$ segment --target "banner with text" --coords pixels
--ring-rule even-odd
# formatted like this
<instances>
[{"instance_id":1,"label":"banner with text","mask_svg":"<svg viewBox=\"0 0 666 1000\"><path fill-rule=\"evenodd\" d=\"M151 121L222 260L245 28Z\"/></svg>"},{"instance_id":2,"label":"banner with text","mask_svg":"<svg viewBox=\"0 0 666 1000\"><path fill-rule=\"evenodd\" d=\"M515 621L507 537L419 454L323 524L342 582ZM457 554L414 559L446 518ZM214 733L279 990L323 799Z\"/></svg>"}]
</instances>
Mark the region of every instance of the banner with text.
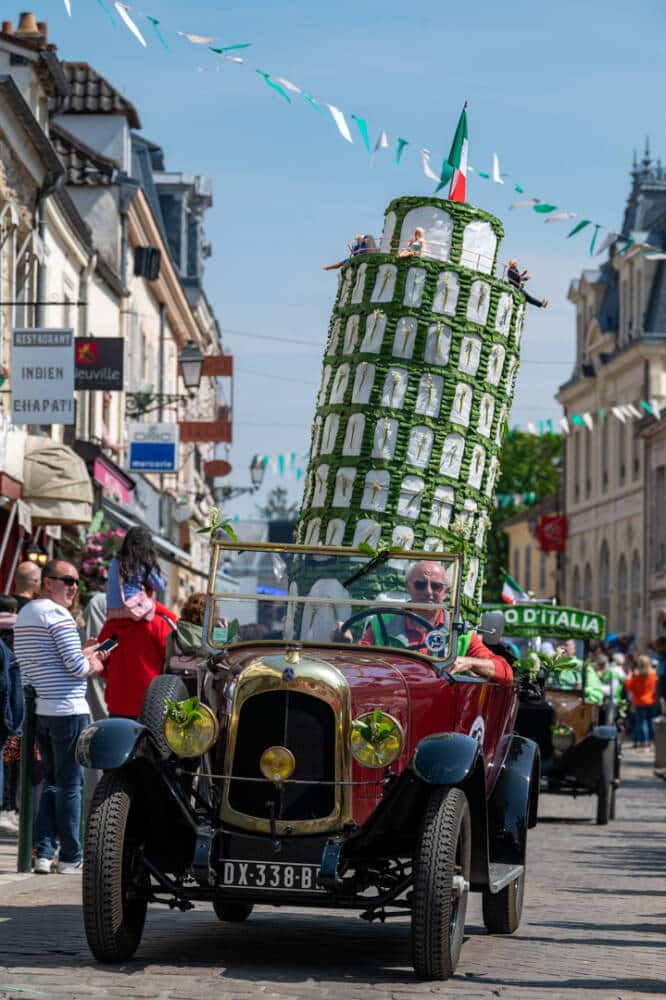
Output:
<instances>
[{"instance_id":1,"label":"banner with text","mask_svg":"<svg viewBox=\"0 0 666 1000\"><path fill-rule=\"evenodd\" d=\"M124 340L120 338L75 338L75 390L93 390L122 391L123 385Z\"/></svg>"}]
</instances>

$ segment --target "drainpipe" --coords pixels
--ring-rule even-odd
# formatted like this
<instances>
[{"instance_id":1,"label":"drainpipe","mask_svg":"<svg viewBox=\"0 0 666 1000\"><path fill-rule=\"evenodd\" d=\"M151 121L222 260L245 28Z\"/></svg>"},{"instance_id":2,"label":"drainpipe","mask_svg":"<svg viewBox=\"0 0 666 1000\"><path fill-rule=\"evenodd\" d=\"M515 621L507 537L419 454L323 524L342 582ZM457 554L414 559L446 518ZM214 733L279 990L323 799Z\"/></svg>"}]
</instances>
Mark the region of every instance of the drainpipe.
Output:
<instances>
[{"instance_id":1,"label":"drainpipe","mask_svg":"<svg viewBox=\"0 0 666 1000\"><path fill-rule=\"evenodd\" d=\"M80 336L85 337L89 335L89 288L91 276L97 263L97 253L92 253L86 265L81 268L79 285L80 315L78 330ZM79 424L82 438L87 441L90 437L91 423L89 410L90 402L90 394L86 391L81 391L79 395L81 415Z\"/></svg>"},{"instance_id":2,"label":"drainpipe","mask_svg":"<svg viewBox=\"0 0 666 1000\"><path fill-rule=\"evenodd\" d=\"M35 211L37 226L37 232L43 248L45 249L47 225L47 199L61 184L64 174L64 167L56 173L48 173L42 186L38 192L35 207ZM46 267L45 260L39 263L37 277L37 304L35 313L36 327L45 326L46 292Z\"/></svg>"}]
</instances>

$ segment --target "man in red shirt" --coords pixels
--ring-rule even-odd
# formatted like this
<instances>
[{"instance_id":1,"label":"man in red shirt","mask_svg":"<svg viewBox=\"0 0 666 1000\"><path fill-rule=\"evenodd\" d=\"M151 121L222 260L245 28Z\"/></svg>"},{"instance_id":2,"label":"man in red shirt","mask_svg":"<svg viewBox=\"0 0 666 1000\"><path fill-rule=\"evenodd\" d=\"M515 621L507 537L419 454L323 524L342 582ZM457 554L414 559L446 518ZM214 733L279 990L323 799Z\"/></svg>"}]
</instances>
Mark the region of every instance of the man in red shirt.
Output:
<instances>
[{"instance_id":1,"label":"man in red shirt","mask_svg":"<svg viewBox=\"0 0 666 1000\"><path fill-rule=\"evenodd\" d=\"M415 614L431 623L432 628L428 630L415 619L407 615L395 615L395 621L399 623L399 633L396 637L396 645L416 651L429 652L427 637L432 631L439 629L448 630L446 615L441 605L445 603L450 589L445 567L442 563L433 561L422 561L411 564L406 574L405 585L411 601L419 605L430 604L435 605L432 610L421 608ZM460 654L449 668L450 674L471 673L498 683L510 683L513 679L513 673L509 664L503 657L490 651L475 632L469 636L469 644L464 656ZM381 644L371 622L359 642L364 645L376 645ZM467 638L463 636L459 643ZM389 632L394 631L389 625Z\"/></svg>"}]
</instances>

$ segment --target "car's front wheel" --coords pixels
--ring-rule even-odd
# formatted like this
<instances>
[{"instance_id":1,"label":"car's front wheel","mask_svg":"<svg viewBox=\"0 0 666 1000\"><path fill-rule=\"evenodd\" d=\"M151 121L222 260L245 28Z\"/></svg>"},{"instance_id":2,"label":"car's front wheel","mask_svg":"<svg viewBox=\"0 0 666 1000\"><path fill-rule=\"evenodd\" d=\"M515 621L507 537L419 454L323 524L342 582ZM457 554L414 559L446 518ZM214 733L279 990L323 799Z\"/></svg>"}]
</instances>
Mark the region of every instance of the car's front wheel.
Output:
<instances>
[{"instance_id":1,"label":"car's front wheel","mask_svg":"<svg viewBox=\"0 0 666 1000\"><path fill-rule=\"evenodd\" d=\"M118 962L132 958L140 942L146 915L149 878L142 864L142 814L138 794L124 773L107 772L98 783L90 809L86 832L83 868L83 911L86 936L93 955L99 962Z\"/></svg>"},{"instance_id":2,"label":"car's front wheel","mask_svg":"<svg viewBox=\"0 0 666 1000\"><path fill-rule=\"evenodd\" d=\"M241 901L232 901L219 899L215 899L213 903L215 913L219 920L226 922L243 922L249 917L253 909L253 904Z\"/></svg>"},{"instance_id":3,"label":"car's front wheel","mask_svg":"<svg viewBox=\"0 0 666 1000\"><path fill-rule=\"evenodd\" d=\"M412 914L412 953L415 972L420 978L428 980L445 980L453 974L458 961L463 940L465 919L469 893L471 858L471 822L468 801L462 789L434 789L429 799L414 859L414 884Z\"/></svg>"},{"instance_id":4,"label":"car's front wheel","mask_svg":"<svg viewBox=\"0 0 666 1000\"><path fill-rule=\"evenodd\" d=\"M138 721L147 727L151 734L160 754L164 759L168 758L171 752L163 733L163 724L166 713L166 701L184 701L189 695L183 681L177 676L165 674L154 678L145 693Z\"/></svg>"},{"instance_id":5,"label":"car's front wheel","mask_svg":"<svg viewBox=\"0 0 666 1000\"><path fill-rule=\"evenodd\" d=\"M488 889L483 892L482 904L484 925L490 933L499 934L512 934L518 929L521 919L523 906L525 879L525 874L523 870L523 874L508 885L498 893L492 894Z\"/></svg>"}]
</instances>

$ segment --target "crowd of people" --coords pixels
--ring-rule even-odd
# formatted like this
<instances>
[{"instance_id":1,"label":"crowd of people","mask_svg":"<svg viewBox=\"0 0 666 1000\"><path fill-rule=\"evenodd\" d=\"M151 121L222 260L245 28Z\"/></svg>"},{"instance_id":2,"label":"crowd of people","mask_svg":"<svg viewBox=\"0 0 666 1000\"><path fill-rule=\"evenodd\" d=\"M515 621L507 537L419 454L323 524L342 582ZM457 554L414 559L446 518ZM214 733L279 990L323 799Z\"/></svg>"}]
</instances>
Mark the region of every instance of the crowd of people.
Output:
<instances>
[{"instance_id":1,"label":"crowd of people","mask_svg":"<svg viewBox=\"0 0 666 1000\"><path fill-rule=\"evenodd\" d=\"M179 619L155 598L165 587L150 531L135 527L127 533L116 558L110 564L106 593L95 593L82 612L78 606L79 570L65 559L52 559L40 570L32 561L18 565L13 595L0 597L0 833L18 833L18 781L20 750L19 738L24 716L23 687L30 684L35 689L36 745L33 778L35 786L34 873L76 875L82 868L81 823L82 800L89 803L97 776L86 771L86 783L75 753L78 736L92 719L117 716L138 718L147 687L171 659L189 660L201 645L206 595L193 593L184 604Z\"/></svg>"}]
</instances>

